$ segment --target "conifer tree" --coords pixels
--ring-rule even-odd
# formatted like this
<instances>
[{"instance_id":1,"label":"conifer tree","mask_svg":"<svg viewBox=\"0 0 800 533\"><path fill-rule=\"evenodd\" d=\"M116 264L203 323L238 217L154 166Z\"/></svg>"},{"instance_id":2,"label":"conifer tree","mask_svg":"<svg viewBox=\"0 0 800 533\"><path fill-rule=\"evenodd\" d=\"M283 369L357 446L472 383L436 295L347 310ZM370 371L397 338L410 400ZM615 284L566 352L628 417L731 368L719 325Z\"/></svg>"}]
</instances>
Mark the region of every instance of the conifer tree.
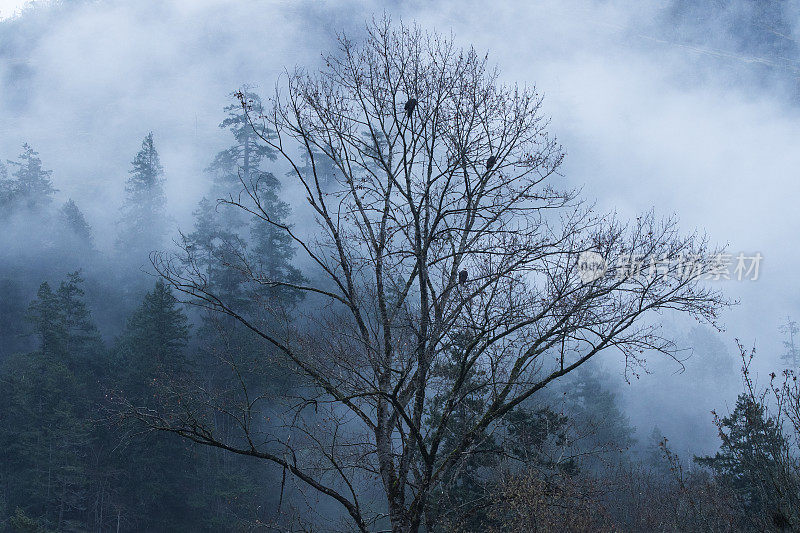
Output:
<instances>
[{"instance_id":1,"label":"conifer tree","mask_svg":"<svg viewBox=\"0 0 800 533\"><path fill-rule=\"evenodd\" d=\"M0 279L0 324L4 325L0 329L0 360L5 356L25 349L29 342L27 334L27 323L25 319L26 306L24 293L19 280L8 278Z\"/></svg>"},{"instance_id":2,"label":"conifer tree","mask_svg":"<svg viewBox=\"0 0 800 533\"><path fill-rule=\"evenodd\" d=\"M9 195L14 205L23 205L30 209L38 209L49 205L56 190L53 186L51 179L52 171L44 169L38 153L29 145L25 142L22 153L18 157L16 161L7 160L12 169L12 179L10 185L7 181L4 188L8 189L2 194Z\"/></svg>"},{"instance_id":3,"label":"conifer tree","mask_svg":"<svg viewBox=\"0 0 800 533\"><path fill-rule=\"evenodd\" d=\"M291 305L297 301L297 294L292 291L274 289L249 281L243 270L253 268L264 278L302 281L300 273L291 263L294 253L290 241L280 232L266 227L255 217L250 217L237 208L226 204L225 200L237 201L248 196L242 192L245 187L257 187L268 199L261 205L273 220L285 221L289 214L289 206L280 200L280 182L264 168L267 163L275 159L275 151L262 143L239 102L224 108L226 115L219 127L229 130L233 137L232 145L218 153L206 170L212 181L209 197L203 198L195 212L194 230L186 238L191 255L192 267L201 270L211 290L235 308L237 312L254 320L263 320L260 310L276 304L280 306ZM214 401L223 409L239 405L238 384L243 383L256 394L278 394L290 384L289 375L280 365L264 362L274 360L256 335L235 320L217 313L209 312L202 314L198 332L198 355L194 361L199 367L204 389L214 396ZM256 480L250 466L215 450L205 455L215 471L227 473L223 478L229 485L233 479L242 487L255 486ZM233 421L219 416L217 431L226 436L232 431ZM260 109L262 103L256 94L246 93L246 103L252 109ZM221 492L211 500L215 508L227 508L229 503Z\"/></svg>"},{"instance_id":4,"label":"conifer tree","mask_svg":"<svg viewBox=\"0 0 800 533\"><path fill-rule=\"evenodd\" d=\"M133 503L126 511L125 520L140 530L172 531L184 529L201 530L203 521L209 519L202 490L203 480L214 474L204 470L204 465L194 446L165 434L142 434L139 426L131 426L129 438L119 466L128 482L120 488L122 500ZM188 320L171 290L162 280L158 280L131 316L117 346L117 363L122 395L133 405L144 406L148 409L175 408L180 405L177 399L183 381L188 379L189 364L185 351L189 336Z\"/></svg>"},{"instance_id":5,"label":"conifer tree","mask_svg":"<svg viewBox=\"0 0 800 533\"><path fill-rule=\"evenodd\" d=\"M457 526L466 530L478 530L484 527L488 518L486 514L489 496L499 488L500 472L507 468L503 463L509 460L513 469L561 468L573 471L574 465L566 460L564 465L553 465L546 455L553 445L562 446L566 444L566 418L547 407L526 405L515 408L501 427L483 431L477 438L474 453L469 454L447 474L443 490L435 495L428 518L437 525L432 531L449 531ZM459 401L449 418L447 432L441 443L444 450L453 449L466 432L472 427L491 398L481 390L480 383L487 378L485 372L475 368L467 369L466 364L470 335L458 332L454 337L447 359L435 365L434 370L438 383L446 390L455 386L459 389ZM437 423L441 420L444 401L437 393L432 403L431 420Z\"/></svg>"},{"instance_id":6,"label":"conifer tree","mask_svg":"<svg viewBox=\"0 0 800 533\"><path fill-rule=\"evenodd\" d=\"M774 513L780 509L783 496L779 489L780 485L775 482L782 474L781 462L789 446L776 421L768 415L764 406L758 400L747 394L740 394L733 412L729 416L716 419L722 444L719 451L713 456L697 457L695 461L710 468L722 483L729 487L739 496L750 514Z\"/></svg>"},{"instance_id":7,"label":"conifer tree","mask_svg":"<svg viewBox=\"0 0 800 533\"><path fill-rule=\"evenodd\" d=\"M665 454L665 450L668 440L659 427L654 426L649 434L646 445L643 451L644 455L644 462L652 471L663 479L669 479L672 475L671 466L668 458Z\"/></svg>"},{"instance_id":8,"label":"conifer tree","mask_svg":"<svg viewBox=\"0 0 800 533\"><path fill-rule=\"evenodd\" d=\"M306 152L302 152L300 156L300 161L302 164L300 171L307 179L313 180L315 175L321 180L321 188L326 190L332 187L334 183L342 174L336 167L334 162L331 158L316 150L312 150L313 158ZM288 172L286 176L292 176L292 172Z\"/></svg>"},{"instance_id":9,"label":"conifer tree","mask_svg":"<svg viewBox=\"0 0 800 533\"><path fill-rule=\"evenodd\" d=\"M89 248L93 248L93 242L92 229L86 220L84 215L73 200L69 199L61 208L59 212L60 219L66 229L84 245Z\"/></svg>"},{"instance_id":10,"label":"conifer tree","mask_svg":"<svg viewBox=\"0 0 800 533\"><path fill-rule=\"evenodd\" d=\"M214 177L214 185L211 192L219 197L227 197L231 194L238 193L241 189L241 180L248 184L253 179L257 179L263 171L262 165L268 160L275 160L276 156L273 149L260 142L257 131L263 135L270 134L265 130L258 131L259 126L251 124L246 111L238 101L223 108L227 116L218 126L223 129L227 128L234 136L235 144L217 154L207 169ZM243 96L251 112L261 113L262 105L259 95L251 92L244 92Z\"/></svg>"},{"instance_id":11,"label":"conifer tree","mask_svg":"<svg viewBox=\"0 0 800 533\"><path fill-rule=\"evenodd\" d=\"M62 313L62 326L65 336L67 353L74 357L79 357L90 364L95 364L102 347L102 343L99 332L91 317L91 314L85 302L85 293L82 287L84 282L79 271L68 273L66 281L62 281L57 292L57 296Z\"/></svg>"},{"instance_id":12,"label":"conifer tree","mask_svg":"<svg viewBox=\"0 0 800 533\"><path fill-rule=\"evenodd\" d=\"M70 361L90 360L97 356L101 346L100 336L84 300L83 281L79 271L68 273L67 279L61 282L57 290L53 291L47 282L42 283L37 293L37 299L31 304L29 314L34 329L40 340L40 350L42 354Z\"/></svg>"},{"instance_id":13,"label":"conifer tree","mask_svg":"<svg viewBox=\"0 0 800 533\"><path fill-rule=\"evenodd\" d=\"M34 331L39 336L41 352L47 354L60 354L64 352L65 346L65 337L66 333L63 328L63 319L56 294L52 290L48 282L43 282L38 289L36 298L30 307L30 319L34 326Z\"/></svg>"},{"instance_id":14,"label":"conifer tree","mask_svg":"<svg viewBox=\"0 0 800 533\"><path fill-rule=\"evenodd\" d=\"M142 384L148 379L161 378L186 369L186 362L184 350L187 344L189 331L188 320L169 287L159 278L151 292L146 294L141 304L129 319L123 338L123 344L128 371L132 379Z\"/></svg>"},{"instance_id":15,"label":"conifer tree","mask_svg":"<svg viewBox=\"0 0 800 533\"><path fill-rule=\"evenodd\" d=\"M266 224L260 221L251 225L251 236L252 244L250 258L250 263L263 281L279 281L294 284L302 284L304 278L300 271L292 264L295 252L291 238L285 231L279 229L273 224ZM271 173L266 173L261 176L260 187L261 208L269 215L271 220L279 224L285 224L290 212L288 204L279 198L280 183ZM278 289L267 285L258 289L259 297L267 299L278 299L284 304L294 304L301 297L298 291L284 288Z\"/></svg>"},{"instance_id":16,"label":"conifer tree","mask_svg":"<svg viewBox=\"0 0 800 533\"><path fill-rule=\"evenodd\" d=\"M270 131L257 131L258 126L251 123L245 109L237 102L223 108L227 116L220 124L220 128L227 128L234 137L234 144L218 153L206 170L212 177L211 193L214 199L203 198L196 213L195 229L187 238L195 264L204 270L210 285L219 296L234 305L238 312L247 315L266 300L271 300L267 306L279 299L282 306L296 302L298 295L296 291L271 289L266 284L260 285L246 284L242 270L254 270L262 281L276 280L300 283L303 279L300 271L291 264L294 254L291 241L285 233L254 217L249 220L241 210L225 204L224 200L240 201L244 187L257 188L261 199L260 207L275 223L283 224L289 216L289 205L280 199L280 180L264 169L264 164L276 157L273 149L260 142L259 135L270 136ZM248 110L257 112L262 106L260 98L255 93L243 92L242 97ZM234 329L233 321L227 321L226 328ZM219 321L218 316L207 320Z\"/></svg>"},{"instance_id":17,"label":"conifer tree","mask_svg":"<svg viewBox=\"0 0 800 533\"><path fill-rule=\"evenodd\" d=\"M167 231L166 198L164 191L164 173L154 141L153 133L151 132L144 138L140 150L133 159L129 177L126 182L126 199L123 207L117 244L118 249L124 250L130 255L138 260L145 258L149 252L159 248Z\"/></svg>"},{"instance_id":18,"label":"conifer tree","mask_svg":"<svg viewBox=\"0 0 800 533\"><path fill-rule=\"evenodd\" d=\"M60 531L85 529L87 495L93 480L89 450L97 449L98 432L94 431L100 394L96 361L100 354L101 342L84 301L80 275L73 272L54 292L48 283L42 283L30 308L30 318L39 341L39 349L31 354L18 354L9 358L0 365L0 408L0 464L5 470L0 477L12 476L10 501L46 528Z\"/></svg>"},{"instance_id":19,"label":"conifer tree","mask_svg":"<svg viewBox=\"0 0 800 533\"><path fill-rule=\"evenodd\" d=\"M240 210L218 203L222 200L238 199L243 189L242 182L249 183L260 180L264 174L262 166L265 161L275 159L274 150L258 142L258 137L250 124L245 110L237 102L224 107L226 117L218 127L231 131L235 141L233 145L217 154L205 171L212 177L210 197L203 198L194 214L196 218L195 229L188 237L200 267L205 269L211 283L216 290L236 303L239 310L245 312L250 302L242 283L244 277L235 268L240 258L246 254L248 236L246 229L249 222ZM255 94L247 92L246 96L251 107L256 110L261 108L260 98Z\"/></svg>"},{"instance_id":20,"label":"conifer tree","mask_svg":"<svg viewBox=\"0 0 800 533\"><path fill-rule=\"evenodd\" d=\"M569 417L580 430L581 438L577 445L586 456L584 462L586 466L599 466L606 462L608 453L614 452L619 453L627 451L635 444L634 430L628 418L618 406L615 394L607 389L600 377L600 370L595 367L588 367L574 375L574 379L566 380L563 386L563 391L566 402L565 408Z\"/></svg>"}]
</instances>

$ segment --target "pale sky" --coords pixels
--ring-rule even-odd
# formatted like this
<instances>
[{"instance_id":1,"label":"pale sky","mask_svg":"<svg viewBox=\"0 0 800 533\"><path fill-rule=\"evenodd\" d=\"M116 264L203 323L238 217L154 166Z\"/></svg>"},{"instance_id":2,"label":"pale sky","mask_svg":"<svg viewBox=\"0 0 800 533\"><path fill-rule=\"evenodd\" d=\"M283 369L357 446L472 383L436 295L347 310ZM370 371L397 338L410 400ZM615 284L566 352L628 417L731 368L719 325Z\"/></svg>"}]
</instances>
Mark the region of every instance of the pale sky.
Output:
<instances>
[{"instance_id":1,"label":"pale sky","mask_svg":"<svg viewBox=\"0 0 800 533\"><path fill-rule=\"evenodd\" d=\"M7 18L11 16L20 8L24 5L30 2L32 0L0 0L0 20Z\"/></svg>"}]
</instances>

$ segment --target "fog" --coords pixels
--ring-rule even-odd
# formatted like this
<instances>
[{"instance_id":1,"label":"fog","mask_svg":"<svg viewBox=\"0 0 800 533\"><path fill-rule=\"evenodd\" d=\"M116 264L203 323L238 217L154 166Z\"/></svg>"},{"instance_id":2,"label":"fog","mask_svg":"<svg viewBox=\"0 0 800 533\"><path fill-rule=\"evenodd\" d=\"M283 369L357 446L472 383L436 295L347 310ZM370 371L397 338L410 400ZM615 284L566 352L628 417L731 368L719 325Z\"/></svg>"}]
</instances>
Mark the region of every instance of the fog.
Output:
<instances>
[{"instance_id":1,"label":"fog","mask_svg":"<svg viewBox=\"0 0 800 533\"><path fill-rule=\"evenodd\" d=\"M112 249L130 163L144 136L152 130L160 154L172 234L191 229L198 202L210 190L205 168L229 142L229 131L218 127L233 92L244 85L268 99L283 75L298 66L314 71L340 31L359 38L367 20L384 15L453 36L457 43L484 51L501 70L503 81L535 87L545 95L543 111L552 118L549 129L568 152L556 183L581 189L583 198L629 220L651 209L661 216L677 215L684 230L701 232L733 254L763 254L758 281L712 281L736 304L720 316L718 339L733 371L716 378L707 376L698 352L682 366L658 355L648 356L647 373L627 374L620 357L604 357L602 368L642 441L657 425L685 455L711 453L718 445L710 411L731 409L741 385L735 339L759 351L754 365L761 380L778 366L784 338L777 328L789 316L800 316L797 282L800 181L800 83L800 3L719 2L590 0L393 2L175 0L171 1L61 1L31 3L9 17L16 5L0 3L0 57L0 160L15 159L25 141L38 151L46 169L52 169L57 204L74 198L92 227L98 250ZM287 180L283 190L297 227L309 224L299 188ZM665 314L664 325L690 347L694 323ZM23 248L7 226L2 257L8 261Z\"/></svg>"}]
</instances>

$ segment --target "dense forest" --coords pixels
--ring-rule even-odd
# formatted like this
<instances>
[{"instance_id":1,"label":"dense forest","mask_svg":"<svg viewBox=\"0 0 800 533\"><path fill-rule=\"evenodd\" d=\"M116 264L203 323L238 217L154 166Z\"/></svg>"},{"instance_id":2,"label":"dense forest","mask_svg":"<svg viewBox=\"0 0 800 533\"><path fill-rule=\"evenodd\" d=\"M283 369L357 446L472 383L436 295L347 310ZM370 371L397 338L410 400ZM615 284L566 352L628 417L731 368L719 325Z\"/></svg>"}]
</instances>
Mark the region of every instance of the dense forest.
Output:
<instances>
[{"instance_id":1,"label":"dense forest","mask_svg":"<svg viewBox=\"0 0 800 533\"><path fill-rule=\"evenodd\" d=\"M102 207L116 219L102 243L83 208L97 198L62 195L59 172L25 139L0 165L0 532L132 531L543 531L800 531L800 391L795 321L771 328L783 349L766 381L755 369L762 356L746 343L726 344L719 315L733 303L710 279L722 250L655 209L631 218L598 210L585 195L558 182L566 153L555 137L541 94L524 84L507 84L484 53L385 14L372 20L356 40L341 33L318 69L287 71L276 94L245 85L220 101L214 116L226 140L204 159L191 187L204 191L187 226L176 219L167 197L173 170L159 156L164 140L155 128L127 149L128 166L107 177L125 187L120 204ZM643 409L674 410L669 416L717 433L713 451L675 448L674 437L628 411L622 400L625 384L649 372L661 357L687 373L663 376L684 387L683 398L663 400L655 390ZM675 409L678 403L704 405L718 402L705 419ZM610 262L625 257L663 266L646 272ZM599 275L586 276L586 257L608 259ZM677 1L671 16L688 16L701 8ZM695 257L690 275L679 261Z\"/></svg>"}]
</instances>

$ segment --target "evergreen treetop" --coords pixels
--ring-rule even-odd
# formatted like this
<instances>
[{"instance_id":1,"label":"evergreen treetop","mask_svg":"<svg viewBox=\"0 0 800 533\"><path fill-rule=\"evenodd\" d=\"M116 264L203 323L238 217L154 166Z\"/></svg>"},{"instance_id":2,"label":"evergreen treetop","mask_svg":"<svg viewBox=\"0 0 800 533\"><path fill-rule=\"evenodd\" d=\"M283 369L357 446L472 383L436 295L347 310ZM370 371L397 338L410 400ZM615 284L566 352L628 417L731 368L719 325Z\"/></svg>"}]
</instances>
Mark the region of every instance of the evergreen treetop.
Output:
<instances>
[{"instance_id":1,"label":"evergreen treetop","mask_svg":"<svg viewBox=\"0 0 800 533\"><path fill-rule=\"evenodd\" d=\"M767 414L764 406L747 394L739 394L733 413L717 420L719 435L722 441L719 451L713 456L697 457L695 461L712 469L723 483L732 488L743 500L751 511L758 512L775 509L781 496L775 492L776 486L770 481L777 476L780 468L780 458L784 455L788 445L777 422Z\"/></svg>"},{"instance_id":2,"label":"evergreen treetop","mask_svg":"<svg viewBox=\"0 0 800 533\"><path fill-rule=\"evenodd\" d=\"M53 186L51 181L52 171L44 169L39 154L28 144L24 143L22 152L15 161L10 160L6 161L11 167L13 180L10 181L0 173L0 183L4 183L0 188L0 194L9 196L15 203L24 202L29 209L36 209L49 205L52 201L53 194L57 191Z\"/></svg>"},{"instance_id":3,"label":"evergreen treetop","mask_svg":"<svg viewBox=\"0 0 800 533\"><path fill-rule=\"evenodd\" d=\"M155 147L153 132L149 132L142 142L141 148L132 161L132 167L129 172L130 176L126 183L126 189L132 202L138 200L140 195L146 194L153 200L163 199L162 185L164 181L163 172L159 155Z\"/></svg>"},{"instance_id":4,"label":"evergreen treetop","mask_svg":"<svg viewBox=\"0 0 800 533\"><path fill-rule=\"evenodd\" d=\"M47 282L42 283L37 292L37 297L31 304L29 310L29 318L40 341L40 350L43 354L73 361L79 359L89 361L98 355L101 347L100 336L84 300L83 281L79 271L68 273L67 279L61 282L57 290L53 291Z\"/></svg>"},{"instance_id":5,"label":"evergreen treetop","mask_svg":"<svg viewBox=\"0 0 800 533\"><path fill-rule=\"evenodd\" d=\"M143 140L141 148L134 158L126 184L126 199L122 211L122 217L119 223L120 229L116 246L132 256L139 258L144 257L150 252L160 247L167 230L166 197L163 186L165 181L163 168L155 146L153 133L151 131Z\"/></svg>"},{"instance_id":6,"label":"evergreen treetop","mask_svg":"<svg viewBox=\"0 0 800 533\"><path fill-rule=\"evenodd\" d=\"M141 304L129 319L124 337L127 345L135 348L131 355L137 360L132 363L153 369L175 370L182 365L184 349L188 342L189 330L188 320L171 290L160 278L151 292L146 294Z\"/></svg>"},{"instance_id":7,"label":"evergreen treetop","mask_svg":"<svg viewBox=\"0 0 800 533\"><path fill-rule=\"evenodd\" d=\"M59 213L64 225L82 241L90 247L92 246L93 242L92 229L86 220L85 216L72 199L69 199L61 208Z\"/></svg>"},{"instance_id":8,"label":"evergreen treetop","mask_svg":"<svg viewBox=\"0 0 800 533\"><path fill-rule=\"evenodd\" d=\"M214 186L211 192L218 197L226 198L241 191L241 180L248 183L261 177L262 170L261 166L267 160L276 160L276 155L273 149L258 141L260 135L268 136L269 132L264 129L258 130L259 126L251 124L246 111L238 101L223 108L227 116L218 126L223 129L227 128L233 135L236 142L228 148L219 152L206 170L214 176ZM244 96L250 108L259 114L262 107L260 98L256 93L244 92Z\"/></svg>"}]
</instances>

